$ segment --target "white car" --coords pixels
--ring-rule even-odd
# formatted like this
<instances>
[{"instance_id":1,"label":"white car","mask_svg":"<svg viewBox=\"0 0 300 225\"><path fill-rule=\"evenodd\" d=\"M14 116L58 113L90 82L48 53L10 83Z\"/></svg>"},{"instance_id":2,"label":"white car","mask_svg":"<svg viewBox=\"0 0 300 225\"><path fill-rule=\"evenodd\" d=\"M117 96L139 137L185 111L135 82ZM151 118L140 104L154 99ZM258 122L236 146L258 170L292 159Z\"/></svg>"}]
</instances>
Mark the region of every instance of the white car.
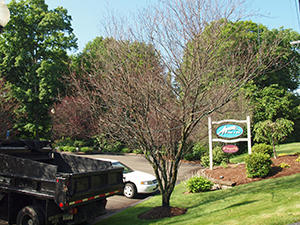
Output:
<instances>
[{"instance_id":1,"label":"white car","mask_svg":"<svg viewBox=\"0 0 300 225\"><path fill-rule=\"evenodd\" d=\"M157 191L158 189L158 185L156 177L148 173L143 172L134 170L120 162L116 160L99 158L97 159L105 161L109 161L111 162L113 167L123 167L124 169L123 173L123 177L125 185L123 192L124 195L128 198L132 198L138 193L152 193Z\"/></svg>"}]
</instances>

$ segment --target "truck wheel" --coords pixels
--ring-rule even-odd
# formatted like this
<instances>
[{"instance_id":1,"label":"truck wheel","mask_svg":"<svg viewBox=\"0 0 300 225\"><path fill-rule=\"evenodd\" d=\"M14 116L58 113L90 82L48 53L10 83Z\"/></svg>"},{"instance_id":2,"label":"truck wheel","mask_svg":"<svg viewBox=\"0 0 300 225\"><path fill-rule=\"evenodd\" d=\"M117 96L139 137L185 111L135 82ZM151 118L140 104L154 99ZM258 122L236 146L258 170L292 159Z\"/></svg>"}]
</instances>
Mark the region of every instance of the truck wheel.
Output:
<instances>
[{"instance_id":1,"label":"truck wheel","mask_svg":"<svg viewBox=\"0 0 300 225\"><path fill-rule=\"evenodd\" d=\"M134 184L132 183L126 183L124 189L123 194L128 198L133 198L136 194L137 190L136 192L136 188Z\"/></svg>"},{"instance_id":2,"label":"truck wheel","mask_svg":"<svg viewBox=\"0 0 300 225\"><path fill-rule=\"evenodd\" d=\"M35 206L26 206L20 210L17 216L17 225L44 225L43 214L39 208Z\"/></svg>"}]
</instances>

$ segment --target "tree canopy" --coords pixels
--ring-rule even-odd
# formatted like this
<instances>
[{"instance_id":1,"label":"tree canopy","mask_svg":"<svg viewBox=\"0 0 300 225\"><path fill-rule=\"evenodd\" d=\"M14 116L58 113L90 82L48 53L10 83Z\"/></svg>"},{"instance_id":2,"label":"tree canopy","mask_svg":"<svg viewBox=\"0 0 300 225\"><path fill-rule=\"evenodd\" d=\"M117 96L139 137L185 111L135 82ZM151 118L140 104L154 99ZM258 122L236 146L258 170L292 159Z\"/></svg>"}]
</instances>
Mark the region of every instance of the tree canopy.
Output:
<instances>
[{"instance_id":1,"label":"tree canopy","mask_svg":"<svg viewBox=\"0 0 300 225\"><path fill-rule=\"evenodd\" d=\"M16 125L20 132L18 137L25 138L49 138L50 133L51 121L49 115L50 108L55 101L58 93L64 91L64 86L61 82L62 76L62 72L68 70L64 63L68 61L67 50L77 47L76 42L77 40L71 27L71 16L68 15L66 9L59 7L50 10L43 0L12 0L8 5L11 14L11 18L0 38L0 66L1 76L5 78L10 84L15 97L22 103L19 109L19 119Z\"/></svg>"}]
</instances>

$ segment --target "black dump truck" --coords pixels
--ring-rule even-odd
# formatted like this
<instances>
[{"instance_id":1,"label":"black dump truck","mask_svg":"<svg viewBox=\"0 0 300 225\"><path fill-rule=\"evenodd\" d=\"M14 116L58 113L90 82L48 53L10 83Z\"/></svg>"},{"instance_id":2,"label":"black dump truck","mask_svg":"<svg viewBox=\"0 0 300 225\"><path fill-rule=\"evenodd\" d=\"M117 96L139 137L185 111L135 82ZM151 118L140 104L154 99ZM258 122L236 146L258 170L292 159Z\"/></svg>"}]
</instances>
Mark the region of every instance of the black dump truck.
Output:
<instances>
[{"instance_id":1,"label":"black dump truck","mask_svg":"<svg viewBox=\"0 0 300 225\"><path fill-rule=\"evenodd\" d=\"M66 153L57 152L53 150L49 141L21 140L0 140L0 219L6 221L10 224L31 224L35 225L48 224L77 224L99 216L105 213L105 207L107 202L106 198L121 192L124 186L123 181L123 168L113 168L109 162L88 158Z\"/></svg>"}]
</instances>

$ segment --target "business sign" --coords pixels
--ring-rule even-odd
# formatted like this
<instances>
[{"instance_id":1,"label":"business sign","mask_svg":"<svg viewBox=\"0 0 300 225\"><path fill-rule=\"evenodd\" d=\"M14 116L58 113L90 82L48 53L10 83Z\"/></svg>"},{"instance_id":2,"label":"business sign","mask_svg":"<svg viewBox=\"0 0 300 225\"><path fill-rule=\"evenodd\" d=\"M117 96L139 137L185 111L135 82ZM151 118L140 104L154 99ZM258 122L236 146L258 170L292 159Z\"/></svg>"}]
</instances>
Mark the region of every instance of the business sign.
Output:
<instances>
[{"instance_id":1,"label":"business sign","mask_svg":"<svg viewBox=\"0 0 300 225\"><path fill-rule=\"evenodd\" d=\"M234 153L238 151L240 149L235 145L227 145L222 147L222 151L226 153Z\"/></svg>"},{"instance_id":2,"label":"business sign","mask_svg":"<svg viewBox=\"0 0 300 225\"><path fill-rule=\"evenodd\" d=\"M223 125L218 127L216 131L216 134L221 137L226 138L234 138L238 137L243 134L243 130L240 126L233 124L226 124L228 125Z\"/></svg>"}]
</instances>

